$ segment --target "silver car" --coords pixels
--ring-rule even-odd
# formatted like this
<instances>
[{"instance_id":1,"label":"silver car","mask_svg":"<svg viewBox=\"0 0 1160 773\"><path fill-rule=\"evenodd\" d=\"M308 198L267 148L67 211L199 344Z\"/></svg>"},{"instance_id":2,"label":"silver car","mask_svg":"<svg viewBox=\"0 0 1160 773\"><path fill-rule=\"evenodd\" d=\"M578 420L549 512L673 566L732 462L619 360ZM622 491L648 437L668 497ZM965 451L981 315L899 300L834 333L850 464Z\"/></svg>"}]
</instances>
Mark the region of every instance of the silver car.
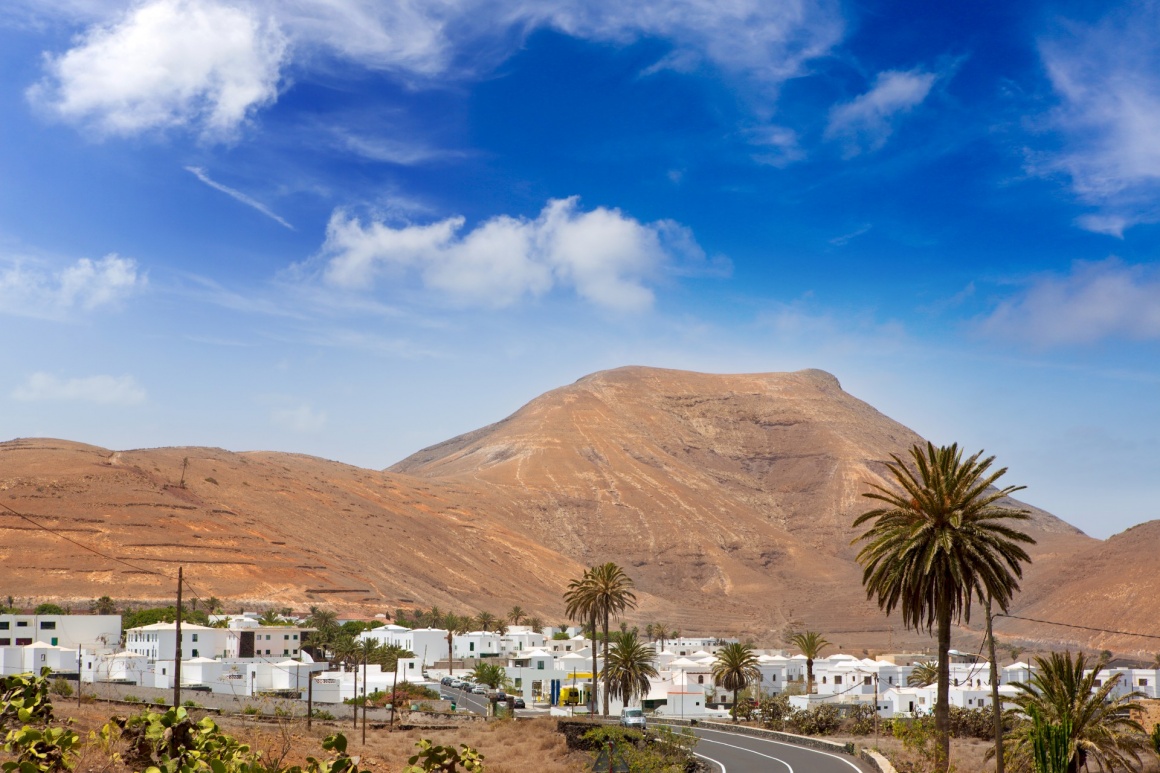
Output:
<instances>
[{"instance_id":1,"label":"silver car","mask_svg":"<svg viewBox=\"0 0 1160 773\"><path fill-rule=\"evenodd\" d=\"M641 708L624 708L621 712L619 723L622 727L643 730L646 728L646 720Z\"/></svg>"}]
</instances>

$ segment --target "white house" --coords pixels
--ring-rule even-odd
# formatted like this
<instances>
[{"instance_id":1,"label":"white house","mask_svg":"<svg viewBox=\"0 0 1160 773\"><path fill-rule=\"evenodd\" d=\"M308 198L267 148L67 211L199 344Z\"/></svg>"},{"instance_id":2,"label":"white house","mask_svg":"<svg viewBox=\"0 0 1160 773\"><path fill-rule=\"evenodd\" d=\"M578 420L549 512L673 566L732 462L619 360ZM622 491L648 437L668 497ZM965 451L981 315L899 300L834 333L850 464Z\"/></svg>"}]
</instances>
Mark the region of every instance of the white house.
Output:
<instances>
[{"instance_id":1,"label":"white house","mask_svg":"<svg viewBox=\"0 0 1160 773\"><path fill-rule=\"evenodd\" d=\"M146 679L152 680L153 670L145 656L126 651L117 653L82 653L82 662L81 681L86 682L111 682L131 684L147 684Z\"/></svg>"},{"instance_id":2,"label":"white house","mask_svg":"<svg viewBox=\"0 0 1160 773\"><path fill-rule=\"evenodd\" d=\"M115 651L121 641L121 615L40 615L0 614L0 647L17 646L26 646L38 641L75 650L85 649L91 651Z\"/></svg>"},{"instance_id":3,"label":"white house","mask_svg":"<svg viewBox=\"0 0 1160 773\"><path fill-rule=\"evenodd\" d=\"M401 626L390 624L381 627L365 631L358 635L359 640L371 640L383 645L393 645L410 651L421 661L424 667L432 666L436 661L447 659L447 633L446 629L430 628L411 629Z\"/></svg>"},{"instance_id":4,"label":"white house","mask_svg":"<svg viewBox=\"0 0 1160 773\"><path fill-rule=\"evenodd\" d=\"M502 653L502 638L499 634L492 632L476 631L463 634L458 634L453 637L453 657L457 659L499 657Z\"/></svg>"},{"instance_id":5,"label":"white house","mask_svg":"<svg viewBox=\"0 0 1160 773\"><path fill-rule=\"evenodd\" d=\"M176 623L156 623L131 629L125 632L125 645L127 650L135 654L142 655L151 661L165 660L172 661L176 653ZM227 629L216 628L182 623L182 657L223 656L227 655L227 644L233 634Z\"/></svg>"}]
</instances>

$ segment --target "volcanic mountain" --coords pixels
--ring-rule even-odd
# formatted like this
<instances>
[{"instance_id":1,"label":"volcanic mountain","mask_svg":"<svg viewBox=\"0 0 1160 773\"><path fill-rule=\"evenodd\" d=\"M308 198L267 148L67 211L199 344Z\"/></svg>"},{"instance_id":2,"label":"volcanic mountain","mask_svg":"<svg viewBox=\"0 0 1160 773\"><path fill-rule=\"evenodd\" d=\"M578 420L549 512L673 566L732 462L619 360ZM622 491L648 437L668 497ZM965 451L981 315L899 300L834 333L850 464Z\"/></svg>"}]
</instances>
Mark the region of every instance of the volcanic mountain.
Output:
<instances>
[{"instance_id":1,"label":"volcanic mountain","mask_svg":"<svg viewBox=\"0 0 1160 773\"><path fill-rule=\"evenodd\" d=\"M929 642L882 615L862 591L851 520L868 507L861 495L871 482L883 483L884 461L921 440L918 435L843 391L835 377L820 371L720 376L631 366L599 373L543 395L495 424L420 451L385 471L371 471L300 455L179 448L116 452L62 441L20 440L0 444L0 502L32 519L0 511L0 595L80 600L106 594L121 599L168 599L178 563L198 592L244 603L361 605L375 611L434 605L463 612L520 605L551 622L561 617L566 583L593 562L616 561L637 581L641 606L632 621L661 621L688 632L732 632L771 642L787 627L810 626L837 642L880 649ZM1079 555L1107 547L1047 513L1032 508L1027 530L1038 540L1025 584L1028 601L1045 605Z\"/></svg>"}]
</instances>

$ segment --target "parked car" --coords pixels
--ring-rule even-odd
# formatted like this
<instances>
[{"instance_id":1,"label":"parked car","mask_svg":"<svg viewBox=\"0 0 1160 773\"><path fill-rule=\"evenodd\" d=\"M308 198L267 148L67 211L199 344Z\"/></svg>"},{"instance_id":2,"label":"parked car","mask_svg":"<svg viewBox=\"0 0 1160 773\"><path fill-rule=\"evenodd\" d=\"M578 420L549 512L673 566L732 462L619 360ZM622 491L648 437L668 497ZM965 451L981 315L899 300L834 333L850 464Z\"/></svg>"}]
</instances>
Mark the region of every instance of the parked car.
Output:
<instances>
[{"instance_id":1,"label":"parked car","mask_svg":"<svg viewBox=\"0 0 1160 773\"><path fill-rule=\"evenodd\" d=\"M623 727L643 730L646 726L646 721L642 709L638 708L624 708L621 712L619 724Z\"/></svg>"},{"instance_id":2,"label":"parked car","mask_svg":"<svg viewBox=\"0 0 1160 773\"><path fill-rule=\"evenodd\" d=\"M452 683L452 679L448 676L444 676L440 681L441 685L450 686Z\"/></svg>"},{"instance_id":3,"label":"parked car","mask_svg":"<svg viewBox=\"0 0 1160 773\"><path fill-rule=\"evenodd\" d=\"M526 708L524 699L520 697L515 697L513 700L513 708L518 709L522 709Z\"/></svg>"},{"instance_id":4,"label":"parked car","mask_svg":"<svg viewBox=\"0 0 1160 773\"><path fill-rule=\"evenodd\" d=\"M487 688L482 685L478 685L471 689L472 694L487 695Z\"/></svg>"},{"instance_id":5,"label":"parked car","mask_svg":"<svg viewBox=\"0 0 1160 773\"><path fill-rule=\"evenodd\" d=\"M465 687L465 682L458 679L454 679L450 682L450 686L454 689L461 689Z\"/></svg>"}]
</instances>

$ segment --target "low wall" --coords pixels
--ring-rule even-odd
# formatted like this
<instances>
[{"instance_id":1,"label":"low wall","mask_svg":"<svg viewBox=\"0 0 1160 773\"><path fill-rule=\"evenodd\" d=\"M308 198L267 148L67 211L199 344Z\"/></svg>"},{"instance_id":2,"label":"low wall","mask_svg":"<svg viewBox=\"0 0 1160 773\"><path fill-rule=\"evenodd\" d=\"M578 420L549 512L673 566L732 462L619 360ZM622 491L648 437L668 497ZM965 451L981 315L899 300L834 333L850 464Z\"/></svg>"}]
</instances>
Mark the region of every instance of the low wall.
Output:
<instances>
[{"instance_id":1,"label":"low wall","mask_svg":"<svg viewBox=\"0 0 1160 773\"><path fill-rule=\"evenodd\" d=\"M811 737L729 723L709 720L711 721L697 721L697 726L741 734L755 736L829 752L856 756L856 750L853 743L844 744Z\"/></svg>"},{"instance_id":2,"label":"low wall","mask_svg":"<svg viewBox=\"0 0 1160 773\"><path fill-rule=\"evenodd\" d=\"M867 763L871 768L879 773L897 773L895 767L882 755L870 749L863 748L859 755L860 759Z\"/></svg>"}]
</instances>

